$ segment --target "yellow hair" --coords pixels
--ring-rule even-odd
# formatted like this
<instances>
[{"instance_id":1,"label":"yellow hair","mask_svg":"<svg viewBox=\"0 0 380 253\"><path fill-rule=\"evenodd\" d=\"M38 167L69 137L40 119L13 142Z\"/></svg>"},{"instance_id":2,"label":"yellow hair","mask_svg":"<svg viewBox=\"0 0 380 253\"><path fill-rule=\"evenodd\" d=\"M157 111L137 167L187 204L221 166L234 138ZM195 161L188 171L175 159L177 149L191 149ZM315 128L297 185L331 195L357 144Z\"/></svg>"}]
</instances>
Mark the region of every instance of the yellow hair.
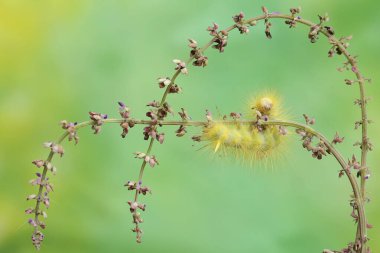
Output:
<instances>
[{"instance_id":1,"label":"yellow hair","mask_svg":"<svg viewBox=\"0 0 380 253\"><path fill-rule=\"evenodd\" d=\"M227 124L222 121L212 122L206 127L203 130L202 140L207 141L215 153L220 152L224 154L231 154L235 155L237 159L247 161L251 164L256 161L260 161L272 159L280 152L284 144L285 136L280 133L278 126L262 126L260 127L254 124L244 124L240 123L238 118L235 123L231 124L232 123ZM254 120L258 117L264 117L269 120L279 120L283 119L281 104L280 100L274 93L266 92L252 99L249 103L250 110L246 119L250 119Z\"/></svg>"}]
</instances>

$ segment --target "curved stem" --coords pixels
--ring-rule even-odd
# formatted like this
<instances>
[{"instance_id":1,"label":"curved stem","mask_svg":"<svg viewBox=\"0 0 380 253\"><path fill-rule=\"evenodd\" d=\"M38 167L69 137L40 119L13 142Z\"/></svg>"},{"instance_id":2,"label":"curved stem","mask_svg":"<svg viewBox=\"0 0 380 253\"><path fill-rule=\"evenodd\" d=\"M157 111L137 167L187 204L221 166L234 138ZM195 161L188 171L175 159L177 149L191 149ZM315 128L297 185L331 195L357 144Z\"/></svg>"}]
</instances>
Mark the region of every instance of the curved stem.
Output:
<instances>
[{"instance_id":1,"label":"curved stem","mask_svg":"<svg viewBox=\"0 0 380 253\"><path fill-rule=\"evenodd\" d=\"M360 89L361 109L362 140L361 147L361 189L353 175L349 172L347 164L341 155L329 141L325 137L308 126L288 121L268 121L259 123L265 125L278 125L292 127L306 131L320 139L327 147L331 153L337 160L348 177L355 196L355 200L358 207L359 222L357 238L363 246L358 247L361 253L367 252L365 244L367 239L366 234L366 221L364 208L365 200L365 175L367 172L367 166L366 162L369 146L367 134L367 128L368 122L366 108L366 101L364 85L365 80L358 68L355 58L351 56L342 42L322 28L320 32L326 36L330 42L338 46L343 55L347 58L358 80ZM252 18L242 21L242 24L251 24L252 22L267 19L283 19L292 20L310 27L317 25L309 21L289 15L270 13ZM210 122L192 121L161 121L160 125L169 125L206 126ZM180 70L176 70L171 79L171 83L167 87L160 101L161 108L165 103L170 89L181 72ZM38 223L38 210L40 205L43 186L40 184L36 207L36 220ZM200 49L200 54L205 51L216 41L215 35L204 47ZM126 121L123 119L106 119L103 123L120 123ZM142 179L146 162L143 160L139 174L139 181L143 180ZM150 154L155 140L151 137L146 154ZM92 124L91 120L79 124L75 127L78 129ZM140 121L132 120L137 124L150 124L150 121ZM236 24L225 29L224 31L228 32L236 28ZM66 133L57 141L60 143L69 135ZM47 168L43 169L42 180L46 178ZM238 121L241 123L253 124L258 122L248 121ZM48 157L47 161L51 161L54 153L50 153ZM195 57L191 57L186 62L188 65ZM138 198L137 190L135 196L135 202ZM229 123L236 123L236 120ZM225 124L229 121L223 121Z\"/></svg>"}]
</instances>

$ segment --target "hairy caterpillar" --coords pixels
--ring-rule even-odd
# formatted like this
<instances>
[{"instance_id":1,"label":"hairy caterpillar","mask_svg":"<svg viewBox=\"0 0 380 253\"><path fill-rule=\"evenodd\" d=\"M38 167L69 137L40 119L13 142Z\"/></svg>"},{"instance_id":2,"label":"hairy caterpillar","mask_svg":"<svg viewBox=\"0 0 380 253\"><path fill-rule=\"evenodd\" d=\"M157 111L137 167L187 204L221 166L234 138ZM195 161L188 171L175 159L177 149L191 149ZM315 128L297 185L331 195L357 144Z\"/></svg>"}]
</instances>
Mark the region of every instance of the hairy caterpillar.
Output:
<instances>
[{"instance_id":1,"label":"hairy caterpillar","mask_svg":"<svg viewBox=\"0 0 380 253\"><path fill-rule=\"evenodd\" d=\"M227 154L233 154L240 158L252 162L256 160L266 160L282 149L285 138L285 129L277 126L264 126L256 124L243 124L238 117L233 124L220 121L211 121L209 125L203 129L201 140L208 142L210 147L212 147L215 153L220 152ZM280 99L272 92L266 92L253 98L249 103L249 107L247 120L284 120Z\"/></svg>"}]
</instances>

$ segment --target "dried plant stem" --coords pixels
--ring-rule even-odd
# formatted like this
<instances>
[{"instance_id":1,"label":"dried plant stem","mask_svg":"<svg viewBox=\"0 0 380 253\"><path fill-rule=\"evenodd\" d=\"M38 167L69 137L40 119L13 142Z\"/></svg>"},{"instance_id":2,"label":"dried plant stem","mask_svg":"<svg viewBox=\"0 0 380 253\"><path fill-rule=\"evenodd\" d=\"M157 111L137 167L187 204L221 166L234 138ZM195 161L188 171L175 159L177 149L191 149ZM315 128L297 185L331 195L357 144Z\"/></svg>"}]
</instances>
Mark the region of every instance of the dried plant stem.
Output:
<instances>
[{"instance_id":1,"label":"dried plant stem","mask_svg":"<svg viewBox=\"0 0 380 253\"><path fill-rule=\"evenodd\" d=\"M330 43L336 45L346 58L357 78L356 82L359 84L360 94L361 119L360 124L362 128L361 149L361 167L360 172L361 176L360 185L358 183L353 174L351 174L349 165L331 142L326 139L323 135L313 129L309 126L289 121L277 121L271 120L267 121L245 120L224 120L222 124L250 124L273 125L284 126L302 130L315 137L325 144L330 154L334 156L341 166L348 178L354 194L355 205L358 212L358 226L355 244L360 244L354 247L355 252L360 253L367 253L367 249L366 244L367 240L367 223L365 213L366 194L365 185L365 177L368 172L367 163L367 155L370 145L367 134L368 122L367 115L365 91L364 85L366 80L359 70L355 58L347 50L342 41L338 39L326 28L321 27L320 32L328 38ZM258 21L265 20L266 24L269 19L283 19L302 24L312 28L317 24L293 15L289 15L274 13L268 13L265 10L265 14L253 18L242 20L240 24L235 24L222 31L226 34L240 25L252 25ZM127 119L105 119L101 121L105 124L108 123L119 123L130 122L136 124L148 125L152 127L154 131L161 125L198 126L205 127L211 123L208 121L166 121L161 118L155 124L150 120L143 120ZM181 69L176 69L173 75L163 94L159 104L159 108L164 107L171 88L175 85L175 81L181 73ZM35 222L39 224L40 207L44 185L40 184L35 209ZM206 45L198 50L198 53L202 54L218 40L218 35L223 32L218 32ZM147 162L143 160L139 173L138 182L141 183ZM95 121L87 121L75 125L75 129L93 125ZM148 155L151 153L155 140L154 138L150 137L148 148L145 154ZM56 144L60 144L65 138L69 136L69 132L65 132L58 140ZM45 165L41 177L41 181L45 180L48 169ZM50 152L46 162L50 163L55 153ZM186 62L186 66L193 61L196 56L191 56ZM138 201L139 192L136 187L134 201ZM136 229L139 229L139 224L136 222ZM211 121L214 123L219 121ZM135 209L134 214L137 214Z\"/></svg>"},{"instance_id":2,"label":"dried plant stem","mask_svg":"<svg viewBox=\"0 0 380 253\"><path fill-rule=\"evenodd\" d=\"M348 178L352 188L358 208L359 224L364 224L365 218L364 207L360 193L360 189L353 175L350 171L347 163L340 153L325 136L315 130L309 126L290 121L279 121L269 120L269 121L243 120L235 121L237 120L226 120L222 121L213 121L212 123L224 122L222 124L249 124L272 125L276 125L298 129L302 130L316 137L325 144L331 154L334 156L341 166ZM205 127L211 123L207 121L161 121L159 125L184 126L198 126ZM103 124L110 123L114 123L133 122L134 124L149 125L153 122L149 120L141 120L131 119L127 120L123 119L105 119ZM76 125L75 128L77 129L92 125L94 121L86 121ZM146 165L145 160L140 168L139 181L142 180L143 172ZM67 132L61 136L57 142L59 144L68 136ZM147 152L148 155L152 148L154 140L151 139ZM51 161L53 157L53 153L51 152L48 157L47 161ZM39 209L40 201L37 202L35 211ZM42 195L42 187L40 187L38 196ZM47 171L45 168L42 176L45 177ZM135 201L137 201L137 192L135 195ZM36 214L36 221L38 218ZM360 225L360 232L362 229Z\"/></svg>"}]
</instances>

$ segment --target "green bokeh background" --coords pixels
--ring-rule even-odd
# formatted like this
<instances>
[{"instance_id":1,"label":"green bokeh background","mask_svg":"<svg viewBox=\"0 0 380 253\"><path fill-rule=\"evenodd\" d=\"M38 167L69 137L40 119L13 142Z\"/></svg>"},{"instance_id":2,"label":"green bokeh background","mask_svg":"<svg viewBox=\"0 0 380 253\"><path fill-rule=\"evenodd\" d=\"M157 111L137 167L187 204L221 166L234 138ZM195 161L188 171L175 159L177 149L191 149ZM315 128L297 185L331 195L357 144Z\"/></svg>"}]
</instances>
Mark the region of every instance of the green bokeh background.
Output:
<instances>
[{"instance_id":1,"label":"green bokeh background","mask_svg":"<svg viewBox=\"0 0 380 253\"><path fill-rule=\"evenodd\" d=\"M104 1L52 0L27 1L17 0L0 0L0 253L35 252L30 241L31 229L23 212L29 205L24 198L37 190L27 183L36 170L30 162L35 159L44 159L48 152L41 145L44 141L53 140L61 133L58 124L59 120L86 121L88 111L101 111L117 118L117 100L125 101L136 118L144 118L146 102L160 98L162 91L157 88L156 78L173 74L172 58L188 58L187 39L192 37L202 44L210 40L205 28L214 21L223 27L231 25L231 16L242 10L250 17L261 14L260 6L266 5L270 11L288 12L289 7L302 6L302 17L317 21L317 14L328 12L338 35L354 35L350 52L360 55L359 64L364 74L374 80L367 87L368 94L374 98L368 106L369 116L377 123L370 126L369 133L375 146L380 143L380 126L379 49L379 1L255 1L251 0L233 1L202 0L184 1L154 0L147 1L117 0ZM65 157L54 161L59 170L57 176L52 179L55 185L42 252L300 252L320 252L325 248L339 249L353 239L355 228L351 218L348 202L351 191L346 178L338 179L338 164L330 157L317 162L295 141L290 143L285 154L270 168L259 165L252 169L230 159L219 158L193 144L188 135L179 139L174 136L175 128L167 127L165 145L155 145L153 152L159 158L160 166L146 169L144 180L153 190L153 195L142 198L148 207L143 216L143 244L135 244L127 201L133 196L123 187L124 181L136 179L140 162L133 158L132 152L145 150L148 143L142 140L141 127L134 128L126 139L121 139L118 125L105 126L100 136L94 136L89 129L80 130L80 144L65 143ZM243 36L234 31L224 54L208 50L209 64L205 69L191 67L189 76L181 76L177 81L183 88L183 95L170 95L169 100L175 111L184 106L194 119L203 119L206 107L216 114L244 110L248 97L267 88L281 94L290 117L301 122L303 112L318 119L315 127L331 138L337 131L347 138L339 147L347 158L352 155L352 143L359 139L359 131L353 131L354 121L359 119L359 111L352 103L358 95L358 86L347 87L342 79L353 78L352 72L342 73L335 70L343 61L343 57L327 58L329 46L323 37L314 45L307 40L307 28L302 26L290 31L281 20L274 20L272 29L273 40L266 40L262 23ZM373 252L380 252L380 195L379 148L369 155L369 164L373 173L367 189L373 201L367 207L368 220L375 228L369 232ZM189 134L198 133L200 129L193 129Z\"/></svg>"}]
</instances>

